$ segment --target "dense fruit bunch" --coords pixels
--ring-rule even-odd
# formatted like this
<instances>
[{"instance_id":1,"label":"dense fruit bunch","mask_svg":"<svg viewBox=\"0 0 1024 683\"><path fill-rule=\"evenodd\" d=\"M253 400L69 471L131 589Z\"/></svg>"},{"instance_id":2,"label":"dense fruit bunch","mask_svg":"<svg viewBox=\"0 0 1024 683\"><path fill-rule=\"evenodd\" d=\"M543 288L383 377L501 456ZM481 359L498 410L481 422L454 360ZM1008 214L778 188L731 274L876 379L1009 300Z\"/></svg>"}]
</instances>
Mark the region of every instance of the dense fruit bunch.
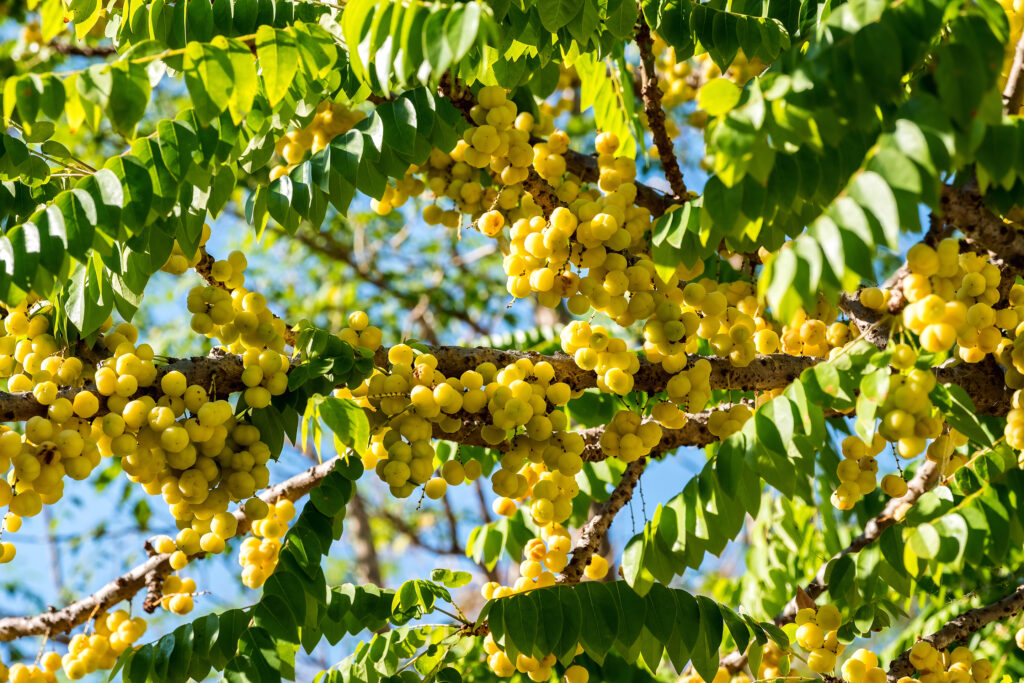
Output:
<instances>
[{"instance_id":1,"label":"dense fruit bunch","mask_svg":"<svg viewBox=\"0 0 1024 683\"><path fill-rule=\"evenodd\" d=\"M639 368L639 360L636 355L628 351L624 340L611 336L604 326L594 326L582 321L574 321L564 328L561 334L562 351L573 356L580 369L597 372L598 388L620 395L625 395L632 391L634 383L633 376Z\"/></svg>"},{"instance_id":2,"label":"dense fruit bunch","mask_svg":"<svg viewBox=\"0 0 1024 683\"><path fill-rule=\"evenodd\" d=\"M261 294L244 289L246 258L240 251L232 251L227 259L214 261L209 275L215 284L194 287L189 293L187 301L188 310L192 313L191 327L196 332L216 339L233 353L240 354L248 350L271 350L279 352L284 350L286 325L268 309L265 297Z\"/></svg>"},{"instance_id":3,"label":"dense fruit bunch","mask_svg":"<svg viewBox=\"0 0 1024 683\"><path fill-rule=\"evenodd\" d=\"M910 662L920 674L918 680L924 683L931 683L939 681L949 681L955 683L986 683L992 678L993 666L987 659L976 659L971 651L965 647L958 647L951 652L945 650L939 651L926 641L921 640L914 644L910 651ZM897 683L909 683L916 680L910 677L902 677Z\"/></svg>"},{"instance_id":4,"label":"dense fruit bunch","mask_svg":"<svg viewBox=\"0 0 1024 683\"><path fill-rule=\"evenodd\" d=\"M282 162L271 169L269 179L272 181L285 175L305 159L308 153L316 153L326 148L334 137L349 130L366 116L359 111L350 111L344 104L324 101L318 105L316 114L311 122L301 129L289 131L276 142L275 152Z\"/></svg>"},{"instance_id":5,"label":"dense fruit bunch","mask_svg":"<svg viewBox=\"0 0 1024 683\"><path fill-rule=\"evenodd\" d=\"M877 483L876 475L879 468L875 457L885 449L886 441L879 433L875 435L870 445L856 435L846 437L842 443L841 450L844 458L837 467L837 475L841 483L831 496L832 505L841 510L850 510L861 497L875 490ZM895 475L887 475L883 480L883 489L888 495L899 496L906 492L906 483L902 478ZM902 493L898 484L887 478L895 476L902 484Z\"/></svg>"},{"instance_id":6,"label":"dense fruit bunch","mask_svg":"<svg viewBox=\"0 0 1024 683\"><path fill-rule=\"evenodd\" d=\"M838 641L838 630L842 622L839 610L833 605L828 604L815 608L803 608L798 611L795 621L797 626L796 635L797 644L810 653L807 659L808 668L819 674L830 672L835 668L837 656L842 653L846 646Z\"/></svg>"},{"instance_id":7,"label":"dense fruit bunch","mask_svg":"<svg viewBox=\"0 0 1024 683\"><path fill-rule=\"evenodd\" d=\"M605 453L628 463L645 456L658 444L662 436L662 430L659 424L653 421L644 421L640 415L634 412L626 410L620 410L613 417L606 427L600 439L601 446Z\"/></svg>"},{"instance_id":8,"label":"dense fruit bunch","mask_svg":"<svg viewBox=\"0 0 1024 683\"><path fill-rule=\"evenodd\" d=\"M164 609L179 615L183 615L191 612L194 606L194 596L196 592L196 584L193 578L185 578L172 574L165 579L161 588L163 595L160 604Z\"/></svg>"},{"instance_id":9,"label":"dense fruit bunch","mask_svg":"<svg viewBox=\"0 0 1024 683\"><path fill-rule=\"evenodd\" d=\"M517 673L525 674L530 680L539 682L551 680L552 670L556 663L555 655L549 655L539 659L519 653L514 664L508 656L494 641L489 633L484 639L483 647L488 659L488 665L495 675L501 678L511 677ZM587 683L589 679L589 673L586 668L579 665L569 665L560 679L561 683ZM582 653L582 646L577 646L577 654Z\"/></svg>"},{"instance_id":10,"label":"dense fruit bunch","mask_svg":"<svg viewBox=\"0 0 1024 683\"><path fill-rule=\"evenodd\" d=\"M288 524L295 516L294 504L290 500L282 498L266 510L260 510L252 524L252 536L243 541L239 553L239 563L242 567L242 583L253 590L262 586L276 567L281 546L281 540L288 529Z\"/></svg>"},{"instance_id":11,"label":"dense fruit bunch","mask_svg":"<svg viewBox=\"0 0 1024 683\"><path fill-rule=\"evenodd\" d=\"M849 683L884 683L887 679L885 670L879 666L879 661L877 655L866 649L860 648L848 659L844 662L841 669L843 679Z\"/></svg>"},{"instance_id":12,"label":"dense fruit bunch","mask_svg":"<svg viewBox=\"0 0 1024 683\"><path fill-rule=\"evenodd\" d=\"M43 659L44 668L53 672L62 665L66 675L73 680L79 679L95 671L112 668L117 658L146 632L146 621L139 617L131 618L129 613L123 609L109 614L100 614L93 620L94 628L92 635L76 634L70 641L67 654L61 659L57 653L47 653ZM12 681L18 681L17 675L12 666Z\"/></svg>"},{"instance_id":13,"label":"dense fruit bunch","mask_svg":"<svg viewBox=\"0 0 1024 683\"><path fill-rule=\"evenodd\" d=\"M922 349L932 352L948 351L958 344L957 354L966 362L978 362L998 350L1002 336L1001 330L1014 331L1021 320L1015 309L1002 309L998 313L993 307L1000 299L998 287L1002 278L999 269L984 256L969 252L961 253L958 239L945 239L934 248L922 243L908 250L907 263L910 273L902 282L903 294L910 303L903 309L902 321L905 328L919 335Z\"/></svg>"}]
</instances>

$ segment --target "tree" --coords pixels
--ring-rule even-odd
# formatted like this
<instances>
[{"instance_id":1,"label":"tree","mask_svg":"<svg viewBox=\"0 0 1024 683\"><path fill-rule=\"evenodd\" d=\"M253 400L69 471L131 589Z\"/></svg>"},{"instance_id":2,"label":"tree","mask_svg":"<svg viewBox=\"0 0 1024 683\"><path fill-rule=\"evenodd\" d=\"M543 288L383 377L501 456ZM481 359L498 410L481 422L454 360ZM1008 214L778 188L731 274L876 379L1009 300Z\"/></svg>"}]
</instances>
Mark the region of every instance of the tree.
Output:
<instances>
[{"instance_id":1,"label":"tree","mask_svg":"<svg viewBox=\"0 0 1024 683\"><path fill-rule=\"evenodd\" d=\"M744 0L439 1L206 0L40 1L7 6L1 71L4 130L0 144L0 376L3 529L0 558L15 608L0 614L1 682L115 676L127 681L311 679L332 681L655 680L1008 681L1024 675L1024 251L1023 15L1011 2ZM95 518L85 578L62 579L59 529ZM612 544L611 525L647 480L669 492L624 543ZM41 559L18 536L22 523L45 530L59 596L44 598L33 571ZM131 522L125 533L146 536L144 560L116 576L132 549L97 516L108 510ZM196 580L197 569L226 559L249 593ZM382 560L382 546L401 537L442 568ZM292 476L274 476L306 456L318 462ZM671 481L672 467L692 460L687 480Z\"/></svg>"}]
</instances>

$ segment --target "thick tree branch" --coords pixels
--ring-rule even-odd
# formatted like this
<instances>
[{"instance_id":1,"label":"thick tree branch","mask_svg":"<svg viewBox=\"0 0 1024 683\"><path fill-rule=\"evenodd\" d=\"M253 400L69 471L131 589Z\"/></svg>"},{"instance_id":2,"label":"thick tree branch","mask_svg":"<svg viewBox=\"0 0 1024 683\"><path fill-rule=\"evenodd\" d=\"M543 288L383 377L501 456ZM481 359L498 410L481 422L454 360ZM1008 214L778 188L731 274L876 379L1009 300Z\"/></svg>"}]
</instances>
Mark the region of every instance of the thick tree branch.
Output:
<instances>
[{"instance_id":1,"label":"thick tree branch","mask_svg":"<svg viewBox=\"0 0 1024 683\"><path fill-rule=\"evenodd\" d=\"M973 244L998 256L1005 265L1017 273L1024 272L1024 231L996 216L985 206L981 195L972 184L958 187L949 185L943 187L941 197L943 220L963 232L969 244Z\"/></svg>"},{"instance_id":2,"label":"thick tree branch","mask_svg":"<svg viewBox=\"0 0 1024 683\"><path fill-rule=\"evenodd\" d=\"M34 635L52 635L69 631L120 602L131 598L149 585L157 577L165 577L171 573L169 554L157 554L149 557L146 561L113 580L94 593L61 609L34 616L16 617L7 617L0 619L0 641L10 641L20 637ZM334 467L338 459L334 458L324 463L313 467L262 492L259 497L270 504L284 497L294 502L309 493ZM238 523L237 536L246 533L252 524L240 509L234 513Z\"/></svg>"},{"instance_id":3,"label":"thick tree branch","mask_svg":"<svg viewBox=\"0 0 1024 683\"><path fill-rule=\"evenodd\" d=\"M587 564L598 549L618 511L629 502L636 486L647 465L648 458L642 457L628 464L620 481L606 502L602 504L597 514L588 521L582 528L568 564L557 579L559 584L574 584L580 582Z\"/></svg>"},{"instance_id":4,"label":"thick tree branch","mask_svg":"<svg viewBox=\"0 0 1024 683\"><path fill-rule=\"evenodd\" d=\"M964 641L989 623L1014 616L1024 609L1024 585L1016 587L1016 590L994 603L968 611L951 620L936 632L921 639L937 649L943 649L955 642ZM887 675L890 683L894 683L904 676L910 676L916 671L910 660L910 649L891 662Z\"/></svg>"},{"instance_id":5,"label":"thick tree branch","mask_svg":"<svg viewBox=\"0 0 1024 683\"><path fill-rule=\"evenodd\" d=\"M673 142L666 129L665 114L661 103L662 93L659 86L655 66L652 35L645 19L641 13L638 23L635 40L640 52L641 62L641 92L644 108L665 176L673 192L673 199L678 202L684 202L688 193L679 164L674 152Z\"/></svg>"},{"instance_id":6,"label":"thick tree branch","mask_svg":"<svg viewBox=\"0 0 1024 683\"><path fill-rule=\"evenodd\" d=\"M596 386L596 373L578 368L572 356L560 352L548 356L529 351L505 350L484 347L435 346L428 349L438 360L438 369L449 377L458 376L465 371L474 369L484 362L489 362L500 368L524 358L537 362L548 362L554 367L556 381L566 382L575 391ZM728 358L694 355L688 356L691 365L703 359L711 364L710 384L712 389L733 389L745 391L761 391L786 386L800 375L803 370L811 367L822 359L814 357L774 354L755 357L747 367L735 367ZM639 369L634 376L634 388L641 391L652 392L662 391L671 377L661 366L641 359ZM387 349L379 349L375 355L375 363L381 367L387 366Z\"/></svg>"}]
</instances>

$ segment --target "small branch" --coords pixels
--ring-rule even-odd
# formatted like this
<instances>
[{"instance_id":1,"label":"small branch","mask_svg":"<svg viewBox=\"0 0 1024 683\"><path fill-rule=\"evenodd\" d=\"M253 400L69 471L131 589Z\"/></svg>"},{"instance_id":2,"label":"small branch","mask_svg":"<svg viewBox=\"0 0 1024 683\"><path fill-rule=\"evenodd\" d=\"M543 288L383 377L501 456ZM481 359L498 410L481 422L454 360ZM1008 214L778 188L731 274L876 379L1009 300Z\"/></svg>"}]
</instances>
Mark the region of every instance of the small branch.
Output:
<instances>
[{"instance_id":1,"label":"small branch","mask_svg":"<svg viewBox=\"0 0 1024 683\"><path fill-rule=\"evenodd\" d=\"M650 30L641 12L635 37L635 41L640 51L641 63L641 91L644 108L665 176L673 192L675 202L682 202L686 200L687 190L679 164L674 152L673 142L666 129L665 122L665 113L661 103L662 94L658 82L653 51L653 42Z\"/></svg>"},{"instance_id":2,"label":"small branch","mask_svg":"<svg viewBox=\"0 0 1024 683\"><path fill-rule=\"evenodd\" d=\"M902 521L911 507L927 492L933 488L939 479L939 470L937 464L929 460L925 460L908 483L908 491L904 496L889 500L882 512L867 522L862 533L852 540L849 545L822 565L810 583L804 588L804 592L813 600L823 594L828 587L824 577L828 563L843 556L857 553L878 540L886 529ZM780 626L793 621L799 608L795 597L775 619L775 623Z\"/></svg>"},{"instance_id":3,"label":"small branch","mask_svg":"<svg viewBox=\"0 0 1024 683\"><path fill-rule=\"evenodd\" d=\"M1017 115L1024 103L1024 35L1022 35L1016 46L1014 57L1003 95L1006 114Z\"/></svg>"},{"instance_id":4,"label":"small branch","mask_svg":"<svg viewBox=\"0 0 1024 683\"><path fill-rule=\"evenodd\" d=\"M570 561L558 578L559 584L574 584L579 582L589 561L600 546L615 516L631 498L635 487L647 465L648 458L642 457L628 464L620 481L608 499L600 508L597 514L588 521L581 530Z\"/></svg>"},{"instance_id":5,"label":"small branch","mask_svg":"<svg viewBox=\"0 0 1024 683\"><path fill-rule=\"evenodd\" d=\"M134 568L110 582L94 593L63 608L32 616L0 618L0 641L10 641L23 636L52 634L66 632L87 621L100 612L135 595L148 585L157 575L167 576L170 572L170 554L156 554ZM259 497L270 504L284 498L294 501L304 496L317 485L333 468L338 458L334 458L326 463L311 468L264 491ZM239 510L234 513L238 523L237 536L249 531L252 522Z\"/></svg>"},{"instance_id":6,"label":"small branch","mask_svg":"<svg viewBox=\"0 0 1024 683\"><path fill-rule=\"evenodd\" d=\"M992 604L965 612L948 622L936 632L921 639L937 649L943 649L955 642L964 641L989 623L1014 616L1024 609L1024 584L1013 592ZM890 663L887 676L890 683L894 683L904 676L911 676L916 670L910 661L910 650L908 649Z\"/></svg>"},{"instance_id":7,"label":"small branch","mask_svg":"<svg viewBox=\"0 0 1024 683\"><path fill-rule=\"evenodd\" d=\"M117 54L115 46L98 46L78 45L57 41L52 41L46 45L59 54L71 56L78 56L90 58L97 57L104 57Z\"/></svg>"},{"instance_id":8,"label":"small branch","mask_svg":"<svg viewBox=\"0 0 1024 683\"><path fill-rule=\"evenodd\" d=\"M459 543L458 538L458 526L456 517L447 493L441 498L442 505L449 527L451 539L451 554L463 554L464 552Z\"/></svg>"},{"instance_id":9,"label":"small branch","mask_svg":"<svg viewBox=\"0 0 1024 683\"><path fill-rule=\"evenodd\" d=\"M486 501L484 490L480 478L474 481L474 487L476 491L478 504L481 516L485 523L490 523L492 520L490 509Z\"/></svg>"},{"instance_id":10,"label":"small branch","mask_svg":"<svg viewBox=\"0 0 1024 683\"><path fill-rule=\"evenodd\" d=\"M64 584L61 565L60 550L58 540L56 535L52 517L52 512L49 506L43 506L43 520L46 526L46 534L47 542L50 558L50 567L51 573L57 597L64 595Z\"/></svg>"},{"instance_id":11,"label":"small branch","mask_svg":"<svg viewBox=\"0 0 1024 683\"><path fill-rule=\"evenodd\" d=\"M292 237L313 251L326 257L343 262L352 268L357 277L398 300L408 307L414 306L420 299L421 293L401 291L396 289L392 280L384 273L374 266L369 267L365 264L359 262L348 246L336 239L334 235L326 231L313 233L301 230ZM469 326L477 334L485 336L489 333L471 314L457 306L431 301L431 308L441 314L458 320ZM452 263L459 266L480 256L470 253L464 258L453 258ZM491 253L494 249L490 247L484 255Z\"/></svg>"}]
</instances>

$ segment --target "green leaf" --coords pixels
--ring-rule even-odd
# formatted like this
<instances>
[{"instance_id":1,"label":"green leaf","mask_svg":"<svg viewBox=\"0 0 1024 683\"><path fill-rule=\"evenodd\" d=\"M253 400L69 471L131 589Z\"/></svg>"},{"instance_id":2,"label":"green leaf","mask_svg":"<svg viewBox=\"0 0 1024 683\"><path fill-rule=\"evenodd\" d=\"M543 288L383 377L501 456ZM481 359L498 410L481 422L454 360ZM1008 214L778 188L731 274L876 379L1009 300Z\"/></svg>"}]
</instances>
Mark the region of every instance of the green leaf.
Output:
<instances>
[{"instance_id":1,"label":"green leaf","mask_svg":"<svg viewBox=\"0 0 1024 683\"><path fill-rule=\"evenodd\" d=\"M576 587L579 596L582 614L580 641L589 656L601 663L617 638L619 626L619 618L618 609L610 588L606 584L598 582L587 582Z\"/></svg>"},{"instance_id":2,"label":"green leaf","mask_svg":"<svg viewBox=\"0 0 1024 683\"><path fill-rule=\"evenodd\" d=\"M731 111L739 102L741 95L741 89L728 79L724 78L717 78L711 80L700 89L698 96L698 107L705 110L710 116L719 117Z\"/></svg>"},{"instance_id":3,"label":"green leaf","mask_svg":"<svg viewBox=\"0 0 1024 683\"><path fill-rule=\"evenodd\" d=\"M908 530L908 546L917 556L923 559L929 559L933 558L938 554L941 540L937 531L933 525L927 523Z\"/></svg>"},{"instance_id":4,"label":"green leaf","mask_svg":"<svg viewBox=\"0 0 1024 683\"><path fill-rule=\"evenodd\" d=\"M719 663L719 651L723 634L723 621L722 612L714 601L704 596L697 596L700 614L700 634L692 651L692 661L697 672L706 680L713 679L718 669Z\"/></svg>"},{"instance_id":5,"label":"green leaf","mask_svg":"<svg viewBox=\"0 0 1024 683\"><path fill-rule=\"evenodd\" d=\"M324 400L320 407L320 413L325 423L342 443L350 447L360 456L364 454L368 445L370 429L368 420L364 410L350 400L330 397Z\"/></svg>"},{"instance_id":6,"label":"green leaf","mask_svg":"<svg viewBox=\"0 0 1024 683\"><path fill-rule=\"evenodd\" d=\"M555 33L569 22L576 14L580 7L576 0L544 0L543 2L539 2L537 6L541 23L544 28L551 33ZM586 2L590 0L582 0Z\"/></svg>"},{"instance_id":7,"label":"green leaf","mask_svg":"<svg viewBox=\"0 0 1024 683\"><path fill-rule=\"evenodd\" d=\"M148 169L139 161L130 156L126 155L112 158L104 165L104 169L110 170L121 183L123 191L123 202L122 215L126 226L130 231L134 232L141 228L147 223L153 197L153 187Z\"/></svg>"},{"instance_id":8,"label":"green leaf","mask_svg":"<svg viewBox=\"0 0 1024 683\"><path fill-rule=\"evenodd\" d=\"M143 66L125 62L119 62L110 66L110 96L105 110L115 130L129 138L134 136L135 127L145 114L150 95L150 87L148 74Z\"/></svg>"},{"instance_id":9,"label":"green leaf","mask_svg":"<svg viewBox=\"0 0 1024 683\"><path fill-rule=\"evenodd\" d=\"M259 27L256 33L256 48L267 96L271 107L276 107L286 94L297 72L299 63L299 53L293 36L288 31L274 29L265 25Z\"/></svg>"},{"instance_id":10,"label":"green leaf","mask_svg":"<svg viewBox=\"0 0 1024 683\"><path fill-rule=\"evenodd\" d=\"M227 50L214 44L204 44L192 42L185 47L184 70L184 79L200 122L204 125L217 118L227 108L233 87L234 74Z\"/></svg>"}]
</instances>

